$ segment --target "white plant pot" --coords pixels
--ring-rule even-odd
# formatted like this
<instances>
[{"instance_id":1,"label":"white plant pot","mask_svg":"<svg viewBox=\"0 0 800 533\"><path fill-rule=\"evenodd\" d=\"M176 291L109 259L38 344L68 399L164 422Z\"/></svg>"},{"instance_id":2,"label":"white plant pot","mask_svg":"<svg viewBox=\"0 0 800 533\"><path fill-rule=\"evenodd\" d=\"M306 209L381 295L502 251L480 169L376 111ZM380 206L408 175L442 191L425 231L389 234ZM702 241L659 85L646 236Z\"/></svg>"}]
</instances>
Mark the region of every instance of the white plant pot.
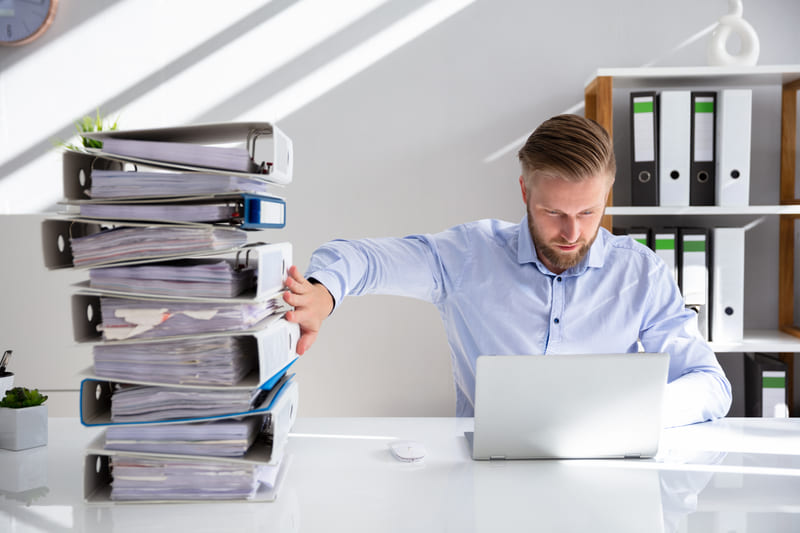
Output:
<instances>
[{"instance_id":1,"label":"white plant pot","mask_svg":"<svg viewBox=\"0 0 800 533\"><path fill-rule=\"evenodd\" d=\"M14 374L10 372L4 372L0 374L0 401L4 397L7 390L13 388L14 380Z\"/></svg>"},{"instance_id":2,"label":"white plant pot","mask_svg":"<svg viewBox=\"0 0 800 533\"><path fill-rule=\"evenodd\" d=\"M17 409L7 408L0 408L0 448L16 451L46 445L48 438L48 413L46 404L37 406Z\"/></svg>"}]
</instances>

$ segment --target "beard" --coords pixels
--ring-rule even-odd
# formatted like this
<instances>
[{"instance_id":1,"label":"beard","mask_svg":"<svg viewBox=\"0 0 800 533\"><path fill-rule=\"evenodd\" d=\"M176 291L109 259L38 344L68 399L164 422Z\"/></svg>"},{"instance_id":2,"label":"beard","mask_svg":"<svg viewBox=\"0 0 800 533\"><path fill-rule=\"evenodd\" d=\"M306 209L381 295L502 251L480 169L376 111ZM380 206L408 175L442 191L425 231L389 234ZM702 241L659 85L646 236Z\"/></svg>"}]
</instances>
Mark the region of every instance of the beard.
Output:
<instances>
[{"instance_id":1,"label":"beard","mask_svg":"<svg viewBox=\"0 0 800 533\"><path fill-rule=\"evenodd\" d=\"M599 232L599 225L590 239L573 243L557 241L546 242L545 238L536 229L530 209L528 209L528 223L529 231L535 247L536 253L542 258L546 259L551 265L557 269L566 270L580 263L588 253ZM564 252L555 247L558 246L572 245L579 244L578 249L568 252Z\"/></svg>"}]
</instances>

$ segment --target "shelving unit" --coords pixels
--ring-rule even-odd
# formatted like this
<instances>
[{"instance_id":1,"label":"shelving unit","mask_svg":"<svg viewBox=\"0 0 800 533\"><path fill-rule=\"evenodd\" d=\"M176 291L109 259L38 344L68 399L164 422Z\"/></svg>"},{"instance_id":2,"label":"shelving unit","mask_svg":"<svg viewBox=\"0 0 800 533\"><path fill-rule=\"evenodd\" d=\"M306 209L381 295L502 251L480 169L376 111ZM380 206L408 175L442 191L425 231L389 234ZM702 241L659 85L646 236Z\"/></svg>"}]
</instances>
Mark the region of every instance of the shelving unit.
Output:
<instances>
[{"instance_id":1,"label":"shelving unit","mask_svg":"<svg viewBox=\"0 0 800 533\"><path fill-rule=\"evenodd\" d=\"M613 93L615 89L633 90L650 87L658 87L664 89L706 85L722 87L741 87L780 86L782 91L781 114L780 179L779 205L755 205L739 207L706 206L662 207L613 206L613 195L609 196L608 207L602 225L610 230L614 216L737 215L779 216L779 270L778 327L774 330L745 330L744 342L732 344L710 343L716 352L752 352L757 351L778 353L787 366L787 376L794 376L794 353L800 352L800 329L794 323L794 274L795 254L794 245L795 223L800 217L800 199L796 194L797 94L800 89L800 65L778 65L746 67L664 67L642 68L601 68L585 85L585 115L603 125L613 136ZM792 380L787 378L787 398L793 398Z\"/></svg>"}]
</instances>

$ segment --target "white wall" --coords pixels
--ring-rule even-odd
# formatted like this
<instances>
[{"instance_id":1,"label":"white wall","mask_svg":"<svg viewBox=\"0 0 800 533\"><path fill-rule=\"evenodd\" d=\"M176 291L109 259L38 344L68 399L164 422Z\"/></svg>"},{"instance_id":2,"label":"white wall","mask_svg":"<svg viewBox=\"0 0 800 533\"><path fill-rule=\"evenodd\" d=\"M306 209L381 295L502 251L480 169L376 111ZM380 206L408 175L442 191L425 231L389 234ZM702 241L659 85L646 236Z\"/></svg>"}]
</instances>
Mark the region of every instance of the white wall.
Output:
<instances>
[{"instance_id":1,"label":"white wall","mask_svg":"<svg viewBox=\"0 0 800 533\"><path fill-rule=\"evenodd\" d=\"M285 192L289 207L287 229L253 237L294 243L296 263L303 269L314 247L330 239L433 232L467 220L490 217L518 220L524 212L517 185L516 147L542 120L567 110L582 113L583 86L598 66L704 65L707 35L681 47L686 41L715 22L727 10L727 0L644 2L637 0L510 1L430 0L393 1L249 0L222 3L200 0L62 0L53 27L33 45L0 51L0 213L0 235L5 251L2 284L0 348L14 348L18 383L54 391L75 390L79 381L73 372L89 363L88 348L71 344L67 284L82 277L74 272L47 272L41 266L36 213L52 211L61 195L60 158L51 141L71 137L73 120L98 108L127 128L238 120L274 120L294 139L296 154L295 181ZM446 340L435 309L425 303L390 297L351 298L328 320L316 345L298 364L302 415L452 415L454 400ZM793 0L748 1L743 12L762 38L760 64L800 64L800 3ZM74 392L56 393L50 411L70 413L78 407ZM776 301L763 301L751 320L775 323ZM18 311L23 297L32 302L24 313Z\"/></svg>"}]
</instances>

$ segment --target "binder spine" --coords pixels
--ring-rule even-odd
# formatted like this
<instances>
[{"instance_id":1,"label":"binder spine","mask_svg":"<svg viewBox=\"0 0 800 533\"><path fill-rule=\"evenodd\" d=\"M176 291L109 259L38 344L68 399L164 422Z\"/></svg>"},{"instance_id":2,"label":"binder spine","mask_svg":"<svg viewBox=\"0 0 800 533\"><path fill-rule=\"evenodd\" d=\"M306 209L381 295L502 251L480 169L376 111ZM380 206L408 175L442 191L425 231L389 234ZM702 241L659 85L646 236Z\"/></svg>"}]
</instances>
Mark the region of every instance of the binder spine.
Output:
<instances>
[{"instance_id":1,"label":"binder spine","mask_svg":"<svg viewBox=\"0 0 800 533\"><path fill-rule=\"evenodd\" d=\"M291 323L283 319L279 319L274 326L255 333L258 347L259 358L260 378L261 387L267 389L272 388L277 380L297 358L296 347L300 335L299 326L295 323Z\"/></svg>"},{"instance_id":2,"label":"binder spine","mask_svg":"<svg viewBox=\"0 0 800 533\"><path fill-rule=\"evenodd\" d=\"M664 262L669 272L671 272L674 280L679 286L679 280L677 260L676 239L676 231L672 228L667 228L658 230L654 233L654 251Z\"/></svg>"},{"instance_id":3,"label":"binder spine","mask_svg":"<svg viewBox=\"0 0 800 533\"><path fill-rule=\"evenodd\" d=\"M690 177L690 143L691 121L691 103L689 91L664 91L659 94L659 152L658 156L659 170L659 200L661 206L688 206L690 201L689 187Z\"/></svg>"},{"instance_id":4,"label":"binder spine","mask_svg":"<svg viewBox=\"0 0 800 533\"><path fill-rule=\"evenodd\" d=\"M744 228L714 228L713 233L712 264L711 337L714 342L737 342L743 340L744 288L745 235Z\"/></svg>"},{"instance_id":5,"label":"binder spine","mask_svg":"<svg viewBox=\"0 0 800 533\"><path fill-rule=\"evenodd\" d=\"M698 316L698 330L705 339L709 340L708 313L709 278L709 259L708 232L704 229L682 228L679 231L678 247L679 275L679 282L686 306L694 310Z\"/></svg>"},{"instance_id":6,"label":"binder spine","mask_svg":"<svg viewBox=\"0 0 800 533\"><path fill-rule=\"evenodd\" d=\"M715 205L715 181L716 165L715 161L716 149L716 122L715 118L716 102L716 92L692 92L691 99L692 104L691 157L690 205Z\"/></svg>"},{"instance_id":7,"label":"binder spine","mask_svg":"<svg viewBox=\"0 0 800 533\"><path fill-rule=\"evenodd\" d=\"M88 200L92 198L87 192L91 190L92 180L92 174L94 170L124 170L124 163L111 159L103 158L96 155L68 150L62 154L62 168L63 172L62 181L64 197L68 200Z\"/></svg>"},{"instance_id":8,"label":"binder spine","mask_svg":"<svg viewBox=\"0 0 800 533\"><path fill-rule=\"evenodd\" d=\"M286 221L286 202L281 198L247 194L242 194L243 216L240 226L243 229L277 229L285 227Z\"/></svg>"},{"instance_id":9,"label":"binder spine","mask_svg":"<svg viewBox=\"0 0 800 533\"><path fill-rule=\"evenodd\" d=\"M74 266L71 242L72 238L82 237L98 233L103 230L103 225L99 223L92 223L77 221L69 219L47 219L42 222L42 248L45 266L49 269L69 268Z\"/></svg>"},{"instance_id":10,"label":"binder spine","mask_svg":"<svg viewBox=\"0 0 800 533\"><path fill-rule=\"evenodd\" d=\"M719 104L717 112L717 135L718 141L716 194L717 204L723 206L745 206L749 204L751 139L752 101L752 89L725 89L719 92Z\"/></svg>"},{"instance_id":11,"label":"binder spine","mask_svg":"<svg viewBox=\"0 0 800 533\"><path fill-rule=\"evenodd\" d=\"M630 96L631 134L631 191L632 205L641 206L655 206L659 205L658 168L658 102L655 92L632 92Z\"/></svg>"},{"instance_id":12,"label":"binder spine","mask_svg":"<svg viewBox=\"0 0 800 533\"><path fill-rule=\"evenodd\" d=\"M785 417L789 416L785 384L787 367L784 363L775 357L768 354L758 353L745 353L745 417Z\"/></svg>"}]
</instances>

